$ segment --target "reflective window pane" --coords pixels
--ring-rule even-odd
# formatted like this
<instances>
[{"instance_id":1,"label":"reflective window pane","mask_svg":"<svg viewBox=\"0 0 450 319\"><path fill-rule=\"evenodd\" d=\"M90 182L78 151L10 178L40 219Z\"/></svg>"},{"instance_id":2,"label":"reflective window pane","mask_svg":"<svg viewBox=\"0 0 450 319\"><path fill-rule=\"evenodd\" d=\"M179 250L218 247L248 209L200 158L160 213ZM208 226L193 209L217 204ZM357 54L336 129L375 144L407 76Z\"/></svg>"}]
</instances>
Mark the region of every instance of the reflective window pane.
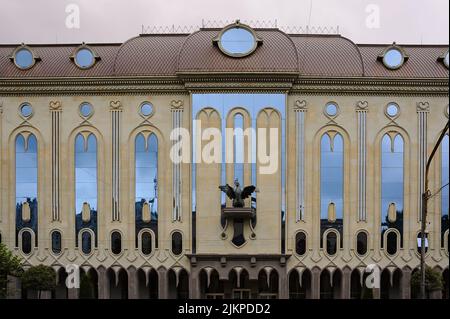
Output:
<instances>
[{"instance_id":1,"label":"reflective window pane","mask_svg":"<svg viewBox=\"0 0 450 319\"><path fill-rule=\"evenodd\" d=\"M30 104L26 103L27 104L23 104L20 109L21 115L26 118L32 115L33 111L32 106Z\"/></svg>"},{"instance_id":2,"label":"reflective window pane","mask_svg":"<svg viewBox=\"0 0 450 319\"><path fill-rule=\"evenodd\" d=\"M61 245L61 234L59 231L56 231L52 232L51 241L52 239L52 251L54 254L58 254L60 253L62 248Z\"/></svg>"},{"instance_id":3,"label":"reflective window pane","mask_svg":"<svg viewBox=\"0 0 450 319\"><path fill-rule=\"evenodd\" d=\"M220 40L222 48L226 53L234 55L235 54L246 54L250 52L254 48L255 44L255 38L251 32L243 28L231 28L223 33Z\"/></svg>"},{"instance_id":4,"label":"reflective window pane","mask_svg":"<svg viewBox=\"0 0 450 319\"><path fill-rule=\"evenodd\" d=\"M87 103L84 103L80 105L80 112L83 117L89 117L92 113L93 112L93 108L91 104Z\"/></svg>"},{"instance_id":5,"label":"reflective window pane","mask_svg":"<svg viewBox=\"0 0 450 319\"><path fill-rule=\"evenodd\" d=\"M75 56L75 61L77 65L81 68L88 68L92 66L95 62L95 58L94 55L91 50L84 48L79 50L78 50Z\"/></svg>"},{"instance_id":6,"label":"reflective window pane","mask_svg":"<svg viewBox=\"0 0 450 319\"><path fill-rule=\"evenodd\" d=\"M386 66L390 68L397 68L401 66L403 62L403 55L398 49L392 48L386 52L383 58L383 61Z\"/></svg>"},{"instance_id":7,"label":"reflective window pane","mask_svg":"<svg viewBox=\"0 0 450 319\"><path fill-rule=\"evenodd\" d=\"M329 255L333 255L336 254L337 250L337 237L336 233L332 232L331 232L327 234L327 239L326 237L327 243L327 247L326 245L327 252Z\"/></svg>"},{"instance_id":8,"label":"reflective window pane","mask_svg":"<svg viewBox=\"0 0 450 319\"><path fill-rule=\"evenodd\" d=\"M442 141L441 148L441 186L447 185L440 191L441 199L441 246L444 247L444 236L445 232L449 229L449 184L448 186L449 180L449 135L447 134Z\"/></svg>"},{"instance_id":9,"label":"reflective window pane","mask_svg":"<svg viewBox=\"0 0 450 319\"><path fill-rule=\"evenodd\" d=\"M85 254L90 254L92 249L92 237L90 233L86 231L82 233L82 252Z\"/></svg>"},{"instance_id":10,"label":"reflective window pane","mask_svg":"<svg viewBox=\"0 0 450 319\"><path fill-rule=\"evenodd\" d=\"M174 255L179 255L181 254L183 249L182 244L182 237L181 233L177 232L174 232L172 235L172 251Z\"/></svg>"},{"instance_id":11,"label":"reflective window pane","mask_svg":"<svg viewBox=\"0 0 450 319\"><path fill-rule=\"evenodd\" d=\"M146 102L142 104L140 108L141 114L145 116L150 116L153 112L153 108L152 104Z\"/></svg>"},{"instance_id":12,"label":"reflective window pane","mask_svg":"<svg viewBox=\"0 0 450 319\"><path fill-rule=\"evenodd\" d=\"M397 241L398 243L397 234L394 232L389 232L387 236L387 251L389 255L395 255L397 252L397 248L398 246Z\"/></svg>"},{"instance_id":13,"label":"reflective window pane","mask_svg":"<svg viewBox=\"0 0 450 319\"><path fill-rule=\"evenodd\" d=\"M25 48L24 48L17 51L14 58L15 59L15 63L22 69L26 69L31 67L34 63L34 59L33 55L31 51Z\"/></svg>"},{"instance_id":14,"label":"reflective window pane","mask_svg":"<svg viewBox=\"0 0 450 319\"><path fill-rule=\"evenodd\" d=\"M367 243L368 239L367 238L367 234L364 232L359 232L357 236L357 252L360 256L364 256L367 252Z\"/></svg>"},{"instance_id":15,"label":"reflective window pane","mask_svg":"<svg viewBox=\"0 0 450 319\"><path fill-rule=\"evenodd\" d=\"M30 232L28 231L24 231L22 234L22 239L21 237L22 243L22 252L26 254L28 254L31 252L32 246L32 236Z\"/></svg>"},{"instance_id":16,"label":"reflective window pane","mask_svg":"<svg viewBox=\"0 0 450 319\"><path fill-rule=\"evenodd\" d=\"M142 252L144 255L148 255L151 254L152 250L152 238L150 233L149 232L145 232L142 234L141 241L141 246Z\"/></svg>"},{"instance_id":17,"label":"reflective window pane","mask_svg":"<svg viewBox=\"0 0 450 319\"><path fill-rule=\"evenodd\" d=\"M238 113L234 117L234 142L233 140L234 146L233 154L234 156L234 179L237 179L242 186L244 183L244 136L243 132L244 128L244 119L243 115Z\"/></svg>"},{"instance_id":18,"label":"reflective window pane","mask_svg":"<svg viewBox=\"0 0 450 319\"><path fill-rule=\"evenodd\" d=\"M302 232L298 232L296 236L296 254L301 256L305 254L306 252L306 234Z\"/></svg>"},{"instance_id":19,"label":"reflective window pane","mask_svg":"<svg viewBox=\"0 0 450 319\"><path fill-rule=\"evenodd\" d=\"M118 232L113 232L111 235L111 250L113 253L114 254L120 254L122 250L122 241L121 234Z\"/></svg>"}]
</instances>

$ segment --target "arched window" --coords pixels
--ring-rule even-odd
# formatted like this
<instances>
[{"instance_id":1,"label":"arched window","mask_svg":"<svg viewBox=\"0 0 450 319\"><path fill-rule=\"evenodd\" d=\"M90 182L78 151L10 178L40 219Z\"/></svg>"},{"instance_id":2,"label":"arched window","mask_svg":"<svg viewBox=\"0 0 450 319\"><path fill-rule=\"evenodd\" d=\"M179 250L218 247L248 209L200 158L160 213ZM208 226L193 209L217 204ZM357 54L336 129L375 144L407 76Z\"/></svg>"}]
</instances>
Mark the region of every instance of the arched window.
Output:
<instances>
[{"instance_id":1,"label":"arched window","mask_svg":"<svg viewBox=\"0 0 450 319\"><path fill-rule=\"evenodd\" d=\"M28 254L31 252L32 248L32 235L30 231L23 231L21 240L22 242L21 249L23 253Z\"/></svg>"},{"instance_id":2,"label":"arched window","mask_svg":"<svg viewBox=\"0 0 450 319\"><path fill-rule=\"evenodd\" d=\"M337 229L342 237L343 221L343 200L344 178L344 143L343 138L338 132L328 132L323 135L321 140L320 179L321 222L321 236L323 239L323 234L327 229L332 228ZM321 239L321 246L323 246L323 242Z\"/></svg>"},{"instance_id":3,"label":"arched window","mask_svg":"<svg viewBox=\"0 0 450 319\"><path fill-rule=\"evenodd\" d=\"M113 254L120 254L122 250L122 243L121 234L118 232L116 231L111 234L111 250Z\"/></svg>"},{"instance_id":4,"label":"arched window","mask_svg":"<svg viewBox=\"0 0 450 319\"><path fill-rule=\"evenodd\" d=\"M298 232L296 235L295 242L296 246L296 254L301 256L305 254L306 252L306 234L303 232Z\"/></svg>"},{"instance_id":5,"label":"arched window","mask_svg":"<svg viewBox=\"0 0 450 319\"><path fill-rule=\"evenodd\" d=\"M329 255L331 256L336 254L337 250L337 234L333 231L332 231L328 233L326 237L326 250L328 254Z\"/></svg>"},{"instance_id":6,"label":"arched window","mask_svg":"<svg viewBox=\"0 0 450 319\"><path fill-rule=\"evenodd\" d=\"M62 237L60 232L58 231L53 231L51 235L52 252L55 254L60 254L62 249Z\"/></svg>"},{"instance_id":7,"label":"arched window","mask_svg":"<svg viewBox=\"0 0 450 319\"><path fill-rule=\"evenodd\" d=\"M445 232L449 229L449 185L448 187L449 179L449 135L447 134L442 141L441 148L441 186L447 185L440 191L441 197L441 247L444 247L445 240L444 237Z\"/></svg>"},{"instance_id":8,"label":"arched window","mask_svg":"<svg viewBox=\"0 0 450 319\"><path fill-rule=\"evenodd\" d=\"M396 133L390 133L384 134L381 144L381 224L382 238L385 231L391 228L396 228L402 235L403 229L403 217L404 195L404 141L401 135ZM382 241L382 248L384 244Z\"/></svg>"},{"instance_id":9,"label":"arched window","mask_svg":"<svg viewBox=\"0 0 450 319\"><path fill-rule=\"evenodd\" d=\"M368 240L367 233L366 233L362 231L357 234L357 251L358 255L363 256L367 253L367 244Z\"/></svg>"},{"instance_id":10,"label":"arched window","mask_svg":"<svg viewBox=\"0 0 450 319\"><path fill-rule=\"evenodd\" d=\"M87 132L82 132L76 136L75 143L75 192L76 214L76 232L77 236L82 229L91 229L96 236L97 232L97 223L98 179L97 144L97 140L94 134Z\"/></svg>"},{"instance_id":11,"label":"arched window","mask_svg":"<svg viewBox=\"0 0 450 319\"><path fill-rule=\"evenodd\" d=\"M82 234L82 242L81 244L82 248L82 252L85 254L90 254L92 250L92 236L90 232L88 231L84 231Z\"/></svg>"},{"instance_id":12,"label":"arched window","mask_svg":"<svg viewBox=\"0 0 450 319\"><path fill-rule=\"evenodd\" d=\"M172 251L174 255L179 255L182 253L183 247L182 238L182 234L179 232L174 232L172 235Z\"/></svg>"},{"instance_id":13,"label":"arched window","mask_svg":"<svg viewBox=\"0 0 450 319\"><path fill-rule=\"evenodd\" d=\"M15 153L16 205L16 235L22 229L26 227L32 229L37 239L38 229L38 200L37 196L38 188L38 145L36 137L33 134L26 132L17 135L15 143Z\"/></svg>"},{"instance_id":14,"label":"arched window","mask_svg":"<svg viewBox=\"0 0 450 319\"><path fill-rule=\"evenodd\" d=\"M387 253L390 255L394 255L397 253L398 245L398 237L396 232L392 231L391 231L387 234L386 238L387 244L386 243L387 249Z\"/></svg>"},{"instance_id":15,"label":"arched window","mask_svg":"<svg viewBox=\"0 0 450 319\"><path fill-rule=\"evenodd\" d=\"M141 249L143 254L146 255L150 255L152 251L152 237L150 232L143 232L141 236Z\"/></svg>"},{"instance_id":16,"label":"arched window","mask_svg":"<svg viewBox=\"0 0 450 319\"><path fill-rule=\"evenodd\" d=\"M158 140L154 133L144 132L137 135L135 141L135 213L136 235L143 229L147 228L152 230L156 236L155 241L155 247L157 247L157 236L158 232L157 228L158 214Z\"/></svg>"},{"instance_id":17,"label":"arched window","mask_svg":"<svg viewBox=\"0 0 450 319\"><path fill-rule=\"evenodd\" d=\"M233 152L234 158L233 160L234 164L234 179L237 179L241 185L244 185L244 136L243 132L244 128L244 118L242 114L238 113L234 115L234 139L233 144L234 148Z\"/></svg>"}]
</instances>

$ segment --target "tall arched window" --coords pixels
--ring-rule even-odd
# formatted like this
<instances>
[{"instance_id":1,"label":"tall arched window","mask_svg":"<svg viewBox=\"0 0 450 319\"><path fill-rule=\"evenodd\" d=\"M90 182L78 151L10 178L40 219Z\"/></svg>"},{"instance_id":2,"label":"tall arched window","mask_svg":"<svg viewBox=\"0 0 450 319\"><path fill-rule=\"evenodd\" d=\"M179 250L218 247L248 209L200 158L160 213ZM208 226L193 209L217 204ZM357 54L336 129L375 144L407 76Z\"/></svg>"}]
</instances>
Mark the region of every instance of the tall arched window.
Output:
<instances>
[{"instance_id":1,"label":"tall arched window","mask_svg":"<svg viewBox=\"0 0 450 319\"><path fill-rule=\"evenodd\" d=\"M32 237L31 232L26 230L22 232L22 236L21 240L22 242L21 249L23 253L28 254L31 252L32 248Z\"/></svg>"},{"instance_id":2,"label":"tall arched window","mask_svg":"<svg viewBox=\"0 0 450 319\"><path fill-rule=\"evenodd\" d=\"M327 229L332 228L338 230L342 239L343 222L344 166L344 143L343 138L338 132L328 132L323 135L321 141L320 191L321 211L321 238ZM323 237L320 244L323 248Z\"/></svg>"},{"instance_id":3,"label":"tall arched window","mask_svg":"<svg viewBox=\"0 0 450 319\"><path fill-rule=\"evenodd\" d=\"M441 247L444 247L445 240L444 237L445 233L449 228L449 185L448 187L449 179L449 135L447 134L442 141L441 148L441 186L447 185L440 191L441 197Z\"/></svg>"},{"instance_id":4,"label":"tall arched window","mask_svg":"<svg viewBox=\"0 0 450 319\"><path fill-rule=\"evenodd\" d=\"M143 232L141 236L141 250L144 255L150 255L152 251L152 236L150 232L146 231L147 232Z\"/></svg>"},{"instance_id":5,"label":"tall arched window","mask_svg":"<svg viewBox=\"0 0 450 319\"><path fill-rule=\"evenodd\" d=\"M157 237L158 232L157 228L158 216L158 141L155 134L147 132L137 134L135 141L135 211L136 235L143 229L147 228L152 230L155 235L155 248L159 247ZM136 248L138 238L136 236Z\"/></svg>"},{"instance_id":6,"label":"tall arched window","mask_svg":"<svg viewBox=\"0 0 450 319\"><path fill-rule=\"evenodd\" d=\"M92 230L97 238L97 226L98 184L97 140L94 134L88 132L84 132L77 135L75 141L75 193L76 215L76 226L77 244L78 242L78 235L81 230L87 228Z\"/></svg>"},{"instance_id":7,"label":"tall arched window","mask_svg":"<svg viewBox=\"0 0 450 319\"><path fill-rule=\"evenodd\" d=\"M403 218L404 196L404 141L401 135L396 133L391 133L384 134L381 144L381 222L382 238L385 231L391 228L399 230L401 237L403 232ZM384 247L383 238L380 246ZM399 242L402 244L402 237Z\"/></svg>"},{"instance_id":8,"label":"tall arched window","mask_svg":"<svg viewBox=\"0 0 450 319\"><path fill-rule=\"evenodd\" d=\"M366 232L362 231L360 231L357 235L357 246L356 248L358 255L363 256L367 253L367 249L368 237Z\"/></svg>"},{"instance_id":9,"label":"tall arched window","mask_svg":"<svg viewBox=\"0 0 450 319\"><path fill-rule=\"evenodd\" d=\"M181 254L183 250L182 235L180 232L174 232L172 235L172 251L174 255L179 255Z\"/></svg>"},{"instance_id":10,"label":"tall arched window","mask_svg":"<svg viewBox=\"0 0 450 319\"><path fill-rule=\"evenodd\" d=\"M38 226L38 200L37 196L38 190L38 145L36 137L33 134L26 132L17 135L15 143L15 157L16 201L16 246L18 233L24 227L32 229L35 235L35 245L37 245Z\"/></svg>"},{"instance_id":11,"label":"tall arched window","mask_svg":"<svg viewBox=\"0 0 450 319\"><path fill-rule=\"evenodd\" d=\"M296 254L301 256L305 254L306 252L306 234L303 232L298 232L296 235L295 240L296 248Z\"/></svg>"},{"instance_id":12,"label":"tall arched window","mask_svg":"<svg viewBox=\"0 0 450 319\"><path fill-rule=\"evenodd\" d=\"M242 114L238 113L234 115L234 140L233 144L234 148L233 152L234 156L233 163L234 161L234 179L238 179L240 184L244 186L244 136L243 132L244 128L244 118Z\"/></svg>"},{"instance_id":13,"label":"tall arched window","mask_svg":"<svg viewBox=\"0 0 450 319\"><path fill-rule=\"evenodd\" d=\"M52 252L55 254L60 254L62 249L62 237L60 232L58 231L53 231L51 235L51 244Z\"/></svg>"},{"instance_id":14,"label":"tall arched window","mask_svg":"<svg viewBox=\"0 0 450 319\"><path fill-rule=\"evenodd\" d=\"M82 252L85 254L90 254L92 250L92 236L90 232L88 231L84 231L83 233L82 231L81 240Z\"/></svg>"},{"instance_id":15,"label":"tall arched window","mask_svg":"<svg viewBox=\"0 0 450 319\"><path fill-rule=\"evenodd\" d=\"M112 253L117 255L121 253L122 249L122 241L121 234L118 232L116 231L111 234L111 249Z\"/></svg>"},{"instance_id":16,"label":"tall arched window","mask_svg":"<svg viewBox=\"0 0 450 319\"><path fill-rule=\"evenodd\" d=\"M337 250L337 245L338 247L337 240L337 234L333 231L331 231L327 233L326 240L326 249L327 253L331 256L336 254Z\"/></svg>"}]
</instances>

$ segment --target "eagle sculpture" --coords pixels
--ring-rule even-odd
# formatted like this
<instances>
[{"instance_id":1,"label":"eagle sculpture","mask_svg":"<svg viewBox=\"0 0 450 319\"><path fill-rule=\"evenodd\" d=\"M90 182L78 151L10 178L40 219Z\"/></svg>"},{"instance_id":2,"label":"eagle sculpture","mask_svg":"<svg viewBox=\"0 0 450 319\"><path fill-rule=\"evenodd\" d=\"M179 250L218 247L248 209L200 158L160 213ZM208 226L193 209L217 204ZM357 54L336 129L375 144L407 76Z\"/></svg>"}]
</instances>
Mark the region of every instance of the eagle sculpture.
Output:
<instances>
[{"instance_id":1,"label":"eagle sculpture","mask_svg":"<svg viewBox=\"0 0 450 319\"><path fill-rule=\"evenodd\" d=\"M252 193L256 191L256 187L253 185L247 186L242 189L241 188L238 180L236 179L234 183L235 187L234 189L229 185L228 184L220 186L219 185L219 189L227 195L232 201L232 205L236 208L240 208L244 207L244 199L248 198Z\"/></svg>"}]
</instances>

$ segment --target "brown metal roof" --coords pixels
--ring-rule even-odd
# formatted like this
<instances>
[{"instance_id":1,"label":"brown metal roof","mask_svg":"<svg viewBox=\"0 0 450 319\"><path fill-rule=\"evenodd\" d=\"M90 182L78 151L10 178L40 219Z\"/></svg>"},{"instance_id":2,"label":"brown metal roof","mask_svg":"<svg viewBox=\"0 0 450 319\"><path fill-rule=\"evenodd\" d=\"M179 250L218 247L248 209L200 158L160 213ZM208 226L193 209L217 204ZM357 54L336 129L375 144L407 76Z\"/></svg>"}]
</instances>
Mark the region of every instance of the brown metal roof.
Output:
<instances>
[{"instance_id":1,"label":"brown metal roof","mask_svg":"<svg viewBox=\"0 0 450 319\"><path fill-rule=\"evenodd\" d=\"M448 50L448 46L428 46L410 45L402 46L410 57L399 70L389 70L376 58L389 45L357 45L345 38L338 35L288 35L276 29L255 29L256 34L264 41L252 55L241 58L234 58L224 55L212 42L221 30L215 29L203 29L189 35L161 34L139 36L131 39L122 44L96 44L88 45L102 58L89 70L80 70L70 58L79 45L28 45L40 59L30 70L19 70L9 58L18 45L0 45L0 78L63 77L164 76L180 73L256 73L297 73L301 76L334 77L350 77L425 78L448 78L449 71L438 58Z\"/></svg>"}]
</instances>

